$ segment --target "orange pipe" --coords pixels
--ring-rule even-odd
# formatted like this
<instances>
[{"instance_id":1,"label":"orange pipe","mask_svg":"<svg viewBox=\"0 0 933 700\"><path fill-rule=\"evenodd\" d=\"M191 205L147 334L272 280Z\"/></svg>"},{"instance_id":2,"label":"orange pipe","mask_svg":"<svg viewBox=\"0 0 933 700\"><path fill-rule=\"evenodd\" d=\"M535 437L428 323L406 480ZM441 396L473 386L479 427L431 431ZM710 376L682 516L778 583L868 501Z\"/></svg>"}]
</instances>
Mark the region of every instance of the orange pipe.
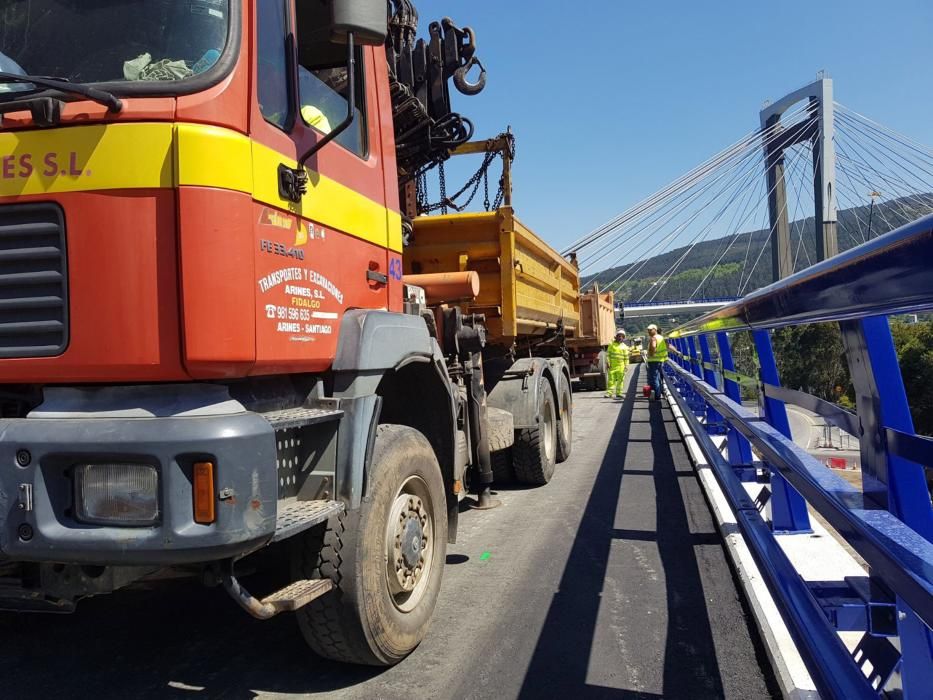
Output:
<instances>
[{"instance_id":1,"label":"orange pipe","mask_svg":"<svg viewBox=\"0 0 933 700\"><path fill-rule=\"evenodd\" d=\"M478 273L474 271L465 271L463 272L419 274L404 275L403 279L404 283L423 288L425 291L427 302L433 304L458 301L466 299L473 299L479 294L480 286L480 279Z\"/></svg>"}]
</instances>

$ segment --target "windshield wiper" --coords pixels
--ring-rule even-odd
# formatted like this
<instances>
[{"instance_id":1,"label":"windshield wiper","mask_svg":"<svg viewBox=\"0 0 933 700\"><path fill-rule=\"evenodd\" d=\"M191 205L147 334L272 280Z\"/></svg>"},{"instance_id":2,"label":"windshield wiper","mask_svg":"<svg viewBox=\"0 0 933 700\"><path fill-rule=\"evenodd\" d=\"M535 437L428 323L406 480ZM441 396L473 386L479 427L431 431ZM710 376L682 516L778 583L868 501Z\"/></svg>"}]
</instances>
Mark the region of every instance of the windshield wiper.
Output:
<instances>
[{"instance_id":1,"label":"windshield wiper","mask_svg":"<svg viewBox=\"0 0 933 700\"><path fill-rule=\"evenodd\" d=\"M109 112L116 113L122 111L123 105L121 100L109 92L78 83L72 83L64 79L59 79L40 76L21 75L0 71L0 83L25 83L83 96L107 107Z\"/></svg>"}]
</instances>

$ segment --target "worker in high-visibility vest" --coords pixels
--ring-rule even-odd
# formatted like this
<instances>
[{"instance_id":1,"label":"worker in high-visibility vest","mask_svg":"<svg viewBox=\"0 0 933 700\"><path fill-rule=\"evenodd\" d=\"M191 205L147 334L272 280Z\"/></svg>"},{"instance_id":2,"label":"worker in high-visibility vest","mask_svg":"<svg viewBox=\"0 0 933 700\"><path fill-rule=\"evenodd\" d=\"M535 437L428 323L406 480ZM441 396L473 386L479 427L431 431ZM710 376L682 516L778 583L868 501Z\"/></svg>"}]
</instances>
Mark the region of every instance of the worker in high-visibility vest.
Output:
<instances>
[{"instance_id":1,"label":"worker in high-visibility vest","mask_svg":"<svg viewBox=\"0 0 933 700\"><path fill-rule=\"evenodd\" d=\"M648 383L652 390L652 398L660 401L663 383L663 365L668 358L668 350L665 338L658 331L658 327L652 323L648 328L649 339L646 357L648 368Z\"/></svg>"},{"instance_id":2,"label":"worker in high-visibility vest","mask_svg":"<svg viewBox=\"0 0 933 700\"><path fill-rule=\"evenodd\" d=\"M608 371L606 397L622 398L622 390L624 378L630 355L630 348L625 342L625 330L618 329L615 336L615 340L607 346L606 354Z\"/></svg>"}]
</instances>

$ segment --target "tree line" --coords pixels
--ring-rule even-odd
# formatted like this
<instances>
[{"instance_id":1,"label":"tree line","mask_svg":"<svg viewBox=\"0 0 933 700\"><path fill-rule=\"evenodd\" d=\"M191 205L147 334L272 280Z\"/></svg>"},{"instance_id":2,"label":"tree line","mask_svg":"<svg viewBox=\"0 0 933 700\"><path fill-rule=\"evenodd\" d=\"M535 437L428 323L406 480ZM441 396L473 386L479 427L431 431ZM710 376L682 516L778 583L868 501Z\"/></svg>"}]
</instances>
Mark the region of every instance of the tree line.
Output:
<instances>
[{"instance_id":1,"label":"tree line","mask_svg":"<svg viewBox=\"0 0 933 700\"><path fill-rule=\"evenodd\" d=\"M850 410L856 410L855 393L838 323L824 323L776 329L771 336L782 386L805 392ZM891 318L890 325L916 433L933 436L933 320L925 319L911 324L900 318ZM758 362L750 332L733 333L731 344L738 373L758 378ZM756 388L743 386L744 399L757 397Z\"/></svg>"}]
</instances>

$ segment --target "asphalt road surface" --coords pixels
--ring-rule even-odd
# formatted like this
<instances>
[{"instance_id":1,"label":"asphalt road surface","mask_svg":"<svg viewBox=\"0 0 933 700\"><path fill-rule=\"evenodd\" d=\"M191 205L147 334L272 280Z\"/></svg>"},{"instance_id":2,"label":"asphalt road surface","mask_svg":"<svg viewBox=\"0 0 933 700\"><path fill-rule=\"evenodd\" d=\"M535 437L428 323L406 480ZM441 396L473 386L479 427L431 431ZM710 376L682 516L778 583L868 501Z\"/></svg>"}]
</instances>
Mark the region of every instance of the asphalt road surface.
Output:
<instances>
[{"instance_id":1,"label":"asphalt road surface","mask_svg":"<svg viewBox=\"0 0 933 700\"><path fill-rule=\"evenodd\" d=\"M786 406L787 414L793 440L797 444L804 449L810 449L811 445L815 443L815 430L816 423L810 416L793 406Z\"/></svg>"},{"instance_id":2,"label":"asphalt road surface","mask_svg":"<svg viewBox=\"0 0 933 700\"><path fill-rule=\"evenodd\" d=\"M644 382L644 366L637 367L643 376L628 382L625 400L616 402L594 393L575 394L575 451L546 488L501 490L502 508L462 513L459 543L450 547L442 594L428 639L405 661L393 669L356 668L319 660L306 650L294 619L285 615L263 622L251 619L221 592L187 580L171 581L84 601L73 616L1 616L0 671L3 698L341 698L720 698L771 698L779 695L753 624L739 596L723 547L669 411L636 396L636 388Z\"/></svg>"}]
</instances>

